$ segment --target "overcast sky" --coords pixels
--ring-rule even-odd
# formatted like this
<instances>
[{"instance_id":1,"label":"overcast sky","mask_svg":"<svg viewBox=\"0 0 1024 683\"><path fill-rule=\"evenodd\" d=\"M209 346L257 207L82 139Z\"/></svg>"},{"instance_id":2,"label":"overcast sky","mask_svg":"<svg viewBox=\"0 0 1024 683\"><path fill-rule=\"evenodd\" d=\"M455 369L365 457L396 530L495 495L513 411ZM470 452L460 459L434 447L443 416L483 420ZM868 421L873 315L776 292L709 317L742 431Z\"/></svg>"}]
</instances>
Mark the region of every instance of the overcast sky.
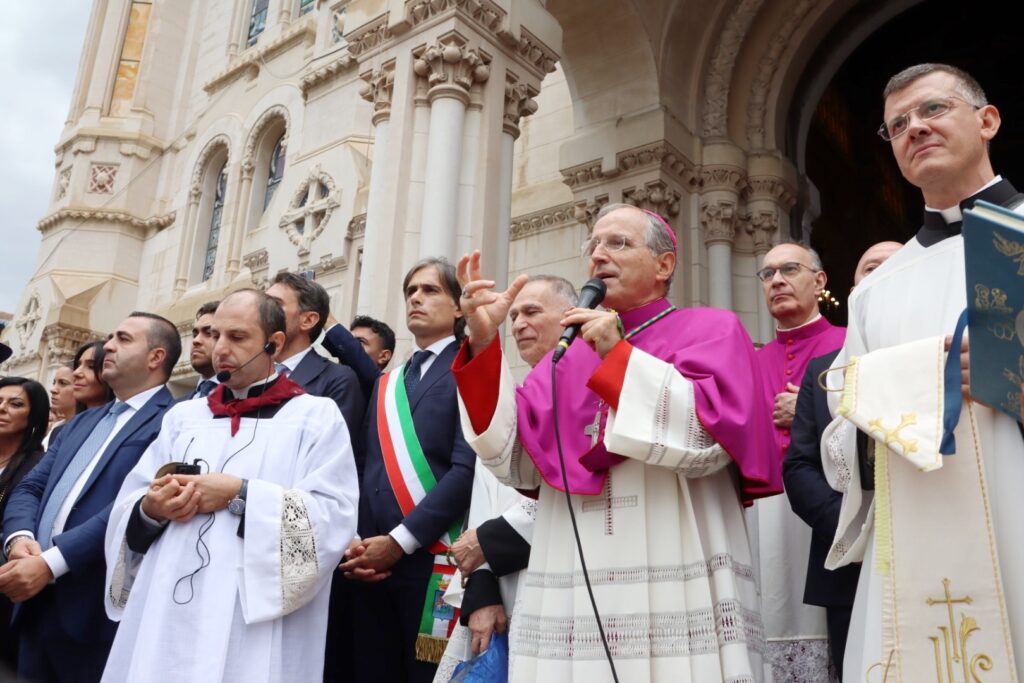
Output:
<instances>
[{"instance_id":1,"label":"overcast sky","mask_svg":"<svg viewBox=\"0 0 1024 683\"><path fill-rule=\"evenodd\" d=\"M4 2L4 21L0 23L0 90L5 104L0 110L0 265L4 276L0 288L0 311L15 312L22 292L35 271L40 240L36 225L44 215L50 201L54 178L54 148L65 122L92 2L88 0L48 0L44 2Z\"/></svg>"}]
</instances>

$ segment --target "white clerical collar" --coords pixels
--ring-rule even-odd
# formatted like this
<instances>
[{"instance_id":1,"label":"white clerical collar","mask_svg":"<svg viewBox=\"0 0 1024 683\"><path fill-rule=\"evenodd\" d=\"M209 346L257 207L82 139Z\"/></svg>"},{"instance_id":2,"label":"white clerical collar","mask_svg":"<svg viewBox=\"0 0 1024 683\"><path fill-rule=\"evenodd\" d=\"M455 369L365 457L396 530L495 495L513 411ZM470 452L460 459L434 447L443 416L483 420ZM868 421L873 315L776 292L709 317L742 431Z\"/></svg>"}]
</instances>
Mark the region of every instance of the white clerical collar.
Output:
<instances>
[{"instance_id":1,"label":"white clerical collar","mask_svg":"<svg viewBox=\"0 0 1024 683\"><path fill-rule=\"evenodd\" d=\"M926 205L924 210L938 213L941 215L945 223L949 224L962 221L962 211L959 203L945 209L936 209ZM1001 175L996 175L994 178L973 192L967 195L967 197L972 197L1003 180Z\"/></svg>"},{"instance_id":2,"label":"white clerical collar","mask_svg":"<svg viewBox=\"0 0 1024 683\"><path fill-rule=\"evenodd\" d=\"M307 346L305 349L278 363L284 366L288 369L289 373L292 373L311 350L313 346Z\"/></svg>"},{"instance_id":3,"label":"white clerical collar","mask_svg":"<svg viewBox=\"0 0 1024 683\"><path fill-rule=\"evenodd\" d=\"M822 316L820 310L813 318L809 320L802 324L792 327L788 328L784 328L777 326L777 332L791 332L811 325L817 322Z\"/></svg>"},{"instance_id":4,"label":"white clerical collar","mask_svg":"<svg viewBox=\"0 0 1024 683\"><path fill-rule=\"evenodd\" d=\"M250 390L256 387L270 383L278 377L278 372L274 371L271 375L263 379L253 383L241 389L236 390L229 387L225 387L227 391L231 391L234 397L239 399L243 399L247 398Z\"/></svg>"}]
</instances>

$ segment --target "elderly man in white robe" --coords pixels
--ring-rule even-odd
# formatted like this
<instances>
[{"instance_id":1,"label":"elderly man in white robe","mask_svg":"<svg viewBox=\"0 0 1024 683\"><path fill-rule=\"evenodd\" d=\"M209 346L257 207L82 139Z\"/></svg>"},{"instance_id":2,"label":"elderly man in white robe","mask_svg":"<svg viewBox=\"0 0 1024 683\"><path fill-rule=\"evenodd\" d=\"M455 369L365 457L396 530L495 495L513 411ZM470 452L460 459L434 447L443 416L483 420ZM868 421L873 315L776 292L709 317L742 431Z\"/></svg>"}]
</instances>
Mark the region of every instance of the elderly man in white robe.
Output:
<instances>
[{"instance_id":1,"label":"elderly man in white robe","mask_svg":"<svg viewBox=\"0 0 1024 683\"><path fill-rule=\"evenodd\" d=\"M964 250L960 232L961 212L980 198L1018 211L1024 197L993 171L987 150L1000 125L1000 115L972 76L947 65L921 64L896 74L885 88L884 122L879 134L890 144L904 177L922 190L926 206L924 225L915 237L856 288L851 298L847 338L827 377L834 420L822 437L823 465L833 487L844 493L836 537L825 564L828 569L863 560L844 663L845 681L1014 681L1024 677L1024 548L1018 523L1024 512L1019 486L1024 479L1024 442L1016 420L970 399L966 351L960 357L963 387L944 379L945 350L966 304ZM855 425L873 438L868 461L857 459ZM956 431L943 426L947 407ZM965 394L957 423L958 388ZM874 479L874 492L864 490L865 477Z\"/></svg>"},{"instance_id":2,"label":"elderly man in white robe","mask_svg":"<svg viewBox=\"0 0 1024 683\"><path fill-rule=\"evenodd\" d=\"M358 488L348 429L334 401L309 395L274 369L273 353L284 341L285 317L278 304L259 291L245 290L227 296L218 308L212 324L214 364L223 383L205 399L179 403L167 414L159 437L128 476L114 504L106 536L108 616L121 622L102 681L274 682L313 681L322 678L330 576L355 532ZM188 473L187 466L198 463L204 473Z\"/></svg>"}]
</instances>

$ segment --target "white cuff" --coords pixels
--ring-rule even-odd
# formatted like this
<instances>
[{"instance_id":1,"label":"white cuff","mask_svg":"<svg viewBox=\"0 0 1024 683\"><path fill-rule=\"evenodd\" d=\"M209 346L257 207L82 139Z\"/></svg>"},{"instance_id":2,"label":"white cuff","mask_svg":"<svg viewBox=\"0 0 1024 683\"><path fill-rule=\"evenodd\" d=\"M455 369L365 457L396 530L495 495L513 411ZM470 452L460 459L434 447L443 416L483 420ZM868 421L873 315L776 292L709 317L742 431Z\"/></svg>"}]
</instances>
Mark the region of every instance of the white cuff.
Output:
<instances>
[{"instance_id":1,"label":"white cuff","mask_svg":"<svg viewBox=\"0 0 1024 683\"><path fill-rule=\"evenodd\" d=\"M22 537L26 537L31 540L35 540L33 532L26 530L19 530L9 535L4 544L3 548L5 559L8 557L11 544L16 539Z\"/></svg>"},{"instance_id":2,"label":"white cuff","mask_svg":"<svg viewBox=\"0 0 1024 683\"><path fill-rule=\"evenodd\" d=\"M55 545L42 553L41 557L48 565L54 577L54 581L70 571L68 566L59 548Z\"/></svg>"},{"instance_id":3,"label":"white cuff","mask_svg":"<svg viewBox=\"0 0 1024 683\"><path fill-rule=\"evenodd\" d=\"M402 548L406 554L412 554L422 546L405 526L400 524L393 529L389 534Z\"/></svg>"}]
</instances>

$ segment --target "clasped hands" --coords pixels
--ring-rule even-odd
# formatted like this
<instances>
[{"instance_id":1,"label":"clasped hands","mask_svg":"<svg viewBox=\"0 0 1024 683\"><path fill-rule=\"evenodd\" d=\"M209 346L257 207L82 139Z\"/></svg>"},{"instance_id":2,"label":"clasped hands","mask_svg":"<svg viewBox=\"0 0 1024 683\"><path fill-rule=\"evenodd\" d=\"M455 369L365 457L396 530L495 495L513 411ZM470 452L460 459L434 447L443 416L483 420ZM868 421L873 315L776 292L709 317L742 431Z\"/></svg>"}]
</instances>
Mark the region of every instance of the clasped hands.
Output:
<instances>
[{"instance_id":1,"label":"clasped hands","mask_svg":"<svg viewBox=\"0 0 1024 683\"><path fill-rule=\"evenodd\" d=\"M344 560L338 567L347 579L370 583L384 580L391 575L391 569L404 554L404 550L391 535L380 535L363 539L356 538L352 540L344 555Z\"/></svg>"},{"instance_id":2,"label":"clasped hands","mask_svg":"<svg viewBox=\"0 0 1024 683\"><path fill-rule=\"evenodd\" d=\"M35 596L54 578L49 566L43 558L40 543L25 535L14 540L11 545L8 560L0 569L0 592L4 593L13 603L23 602Z\"/></svg>"},{"instance_id":3,"label":"clasped hands","mask_svg":"<svg viewBox=\"0 0 1024 683\"><path fill-rule=\"evenodd\" d=\"M160 522L164 521L189 522L195 515L215 512L226 508L231 500L239 494L243 480L235 476L222 473L209 473L196 475L167 474L153 481L142 502L142 511L150 518Z\"/></svg>"},{"instance_id":4,"label":"clasped hands","mask_svg":"<svg viewBox=\"0 0 1024 683\"><path fill-rule=\"evenodd\" d=\"M472 254L463 256L457 264L457 277L463 292L460 301L460 308L466 321L470 355L475 356L484 351L497 335L499 326L505 321L514 300L528 280L528 275L519 275L504 292L494 292L495 282L481 278L480 253L477 249ZM579 324L581 337L601 358L605 357L622 338L617 314L611 311L576 308L570 308L559 323L564 327Z\"/></svg>"}]
</instances>

